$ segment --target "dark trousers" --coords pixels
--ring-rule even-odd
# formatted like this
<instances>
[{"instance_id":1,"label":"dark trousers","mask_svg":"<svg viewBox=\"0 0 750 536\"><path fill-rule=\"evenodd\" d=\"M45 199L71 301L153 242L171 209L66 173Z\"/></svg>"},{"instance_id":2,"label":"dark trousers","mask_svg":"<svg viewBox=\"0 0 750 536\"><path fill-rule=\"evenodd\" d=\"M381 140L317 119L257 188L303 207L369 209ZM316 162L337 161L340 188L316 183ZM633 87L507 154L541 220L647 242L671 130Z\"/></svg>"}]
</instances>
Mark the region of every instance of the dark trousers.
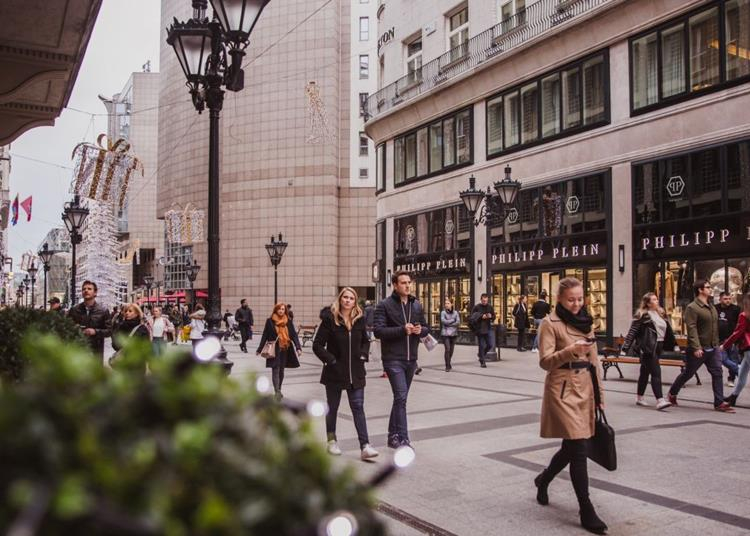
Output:
<instances>
[{"instance_id":1,"label":"dark trousers","mask_svg":"<svg viewBox=\"0 0 750 536\"><path fill-rule=\"evenodd\" d=\"M346 389L349 406L352 412L354 422L360 446L361 449L367 444L369 444L369 440L364 409L364 388L352 388ZM326 395L329 408L326 418L326 428L328 440L336 440L336 428L337 414L344 389L334 386L326 386Z\"/></svg>"},{"instance_id":2,"label":"dark trousers","mask_svg":"<svg viewBox=\"0 0 750 536\"><path fill-rule=\"evenodd\" d=\"M570 465L570 475L573 487L579 504L583 505L589 503L589 492L587 466L587 448L585 439L571 440L563 439L561 447L553 456L548 467L545 471L545 479L548 483L568 465Z\"/></svg>"},{"instance_id":3,"label":"dark trousers","mask_svg":"<svg viewBox=\"0 0 750 536\"><path fill-rule=\"evenodd\" d=\"M280 393L282 385L284 379L285 367L283 366L272 367L272 382L276 393Z\"/></svg>"},{"instance_id":4,"label":"dark trousers","mask_svg":"<svg viewBox=\"0 0 750 536\"><path fill-rule=\"evenodd\" d=\"M445 364L446 368L451 368L451 360L454 352L456 336L443 336L444 352L444 356Z\"/></svg>"},{"instance_id":5,"label":"dark trousers","mask_svg":"<svg viewBox=\"0 0 750 536\"><path fill-rule=\"evenodd\" d=\"M246 349L246 343L251 337L250 325L245 323L240 323L239 328L241 336L240 349Z\"/></svg>"},{"instance_id":6,"label":"dark trousers","mask_svg":"<svg viewBox=\"0 0 750 536\"><path fill-rule=\"evenodd\" d=\"M689 379L694 376L700 366L705 365L712 378L712 386L714 397L714 406L720 405L723 401L723 375L719 353L714 350L704 350L703 357L699 358L694 356L695 349L688 347L686 354L686 364L680 375L676 378L669 391L671 395L677 396L680 390Z\"/></svg>"},{"instance_id":7,"label":"dark trousers","mask_svg":"<svg viewBox=\"0 0 750 536\"><path fill-rule=\"evenodd\" d=\"M494 334L491 329L488 333L484 334L477 334L478 350L478 355L479 361L483 363L485 361L485 357L488 352L494 349Z\"/></svg>"},{"instance_id":8,"label":"dark trousers","mask_svg":"<svg viewBox=\"0 0 750 536\"><path fill-rule=\"evenodd\" d=\"M522 328L524 329L518 329L518 338L517 349L518 351L525 350L525 336L526 328Z\"/></svg>"},{"instance_id":9,"label":"dark trousers","mask_svg":"<svg viewBox=\"0 0 750 536\"><path fill-rule=\"evenodd\" d=\"M408 361L384 360L383 365L392 389L393 397L393 402L390 416L388 434L390 438L395 435L404 440L409 440L407 420L406 406L408 394L417 365L415 361Z\"/></svg>"},{"instance_id":10,"label":"dark trousers","mask_svg":"<svg viewBox=\"0 0 750 536\"><path fill-rule=\"evenodd\" d=\"M651 380L651 384L654 396L658 399L663 398L661 379L661 371L659 363L659 359L662 353L663 347L663 342L658 342L655 355L651 356L642 356L640 363L640 372L638 380L637 392L638 396L644 396L650 375Z\"/></svg>"}]
</instances>

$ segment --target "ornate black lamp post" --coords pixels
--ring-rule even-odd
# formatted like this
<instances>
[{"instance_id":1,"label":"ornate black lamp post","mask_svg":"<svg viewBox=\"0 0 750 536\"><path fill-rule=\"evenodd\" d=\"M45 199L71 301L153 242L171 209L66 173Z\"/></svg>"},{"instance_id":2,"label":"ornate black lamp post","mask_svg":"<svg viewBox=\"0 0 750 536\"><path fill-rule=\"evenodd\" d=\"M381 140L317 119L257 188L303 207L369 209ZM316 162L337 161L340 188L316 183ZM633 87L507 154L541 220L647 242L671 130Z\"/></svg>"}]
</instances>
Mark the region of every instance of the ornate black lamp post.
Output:
<instances>
[{"instance_id":1,"label":"ornate black lamp post","mask_svg":"<svg viewBox=\"0 0 750 536\"><path fill-rule=\"evenodd\" d=\"M24 287L24 307L28 307L29 304L28 295L31 280L28 274L24 277L23 281Z\"/></svg>"},{"instance_id":2,"label":"ornate black lamp post","mask_svg":"<svg viewBox=\"0 0 750 536\"><path fill-rule=\"evenodd\" d=\"M57 252L53 250L50 250L48 244L44 243L43 247L38 251L38 255L41 261L43 266L44 276L44 288L43 292L44 300L44 309L46 310L48 306L47 302L48 282L48 273L50 269L50 265L51 259Z\"/></svg>"},{"instance_id":3,"label":"ornate black lamp post","mask_svg":"<svg viewBox=\"0 0 750 536\"><path fill-rule=\"evenodd\" d=\"M80 197L76 194L71 202L65 204L62 218L70 235L72 250L71 277L70 290L70 307L76 306L75 292L76 288L76 245L82 242L81 228L90 211L87 208L80 206Z\"/></svg>"},{"instance_id":4,"label":"ornate black lamp post","mask_svg":"<svg viewBox=\"0 0 750 536\"><path fill-rule=\"evenodd\" d=\"M219 291L219 205L220 201L219 176L219 120L224 98L222 86L231 91L241 91L244 87L244 73L241 66L250 35L261 13L270 0L210 0L214 11L213 21L206 16L208 0L192 0L193 16L188 22L174 21L168 30L167 42L173 47L185 75L194 106L199 113L208 107L210 123L209 133L208 238L208 309L207 313L208 333L220 338L221 306Z\"/></svg>"},{"instance_id":5,"label":"ornate black lamp post","mask_svg":"<svg viewBox=\"0 0 750 536\"><path fill-rule=\"evenodd\" d=\"M190 284L191 298L191 309L195 309L195 302L194 283L201 268L194 259L192 265L190 262L186 262L185 267L185 271L188 278Z\"/></svg>"},{"instance_id":6,"label":"ornate black lamp post","mask_svg":"<svg viewBox=\"0 0 750 536\"><path fill-rule=\"evenodd\" d=\"M22 282L18 287L16 291L16 307L21 307L21 304L23 299L25 288L24 290L24 285Z\"/></svg>"},{"instance_id":7,"label":"ornate black lamp post","mask_svg":"<svg viewBox=\"0 0 750 536\"><path fill-rule=\"evenodd\" d=\"M268 253L272 264L274 268L274 306L278 301L278 287L277 268L281 261L284 253L288 245L287 241L283 241L282 233L279 233L277 242L272 235L271 239L271 243L264 245Z\"/></svg>"},{"instance_id":8,"label":"ornate black lamp post","mask_svg":"<svg viewBox=\"0 0 750 536\"><path fill-rule=\"evenodd\" d=\"M150 306L150 300L151 296L150 292L154 282L154 277L150 275L147 275L143 277L143 279L144 283L147 290L147 302Z\"/></svg>"},{"instance_id":9,"label":"ornate black lamp post","mask_svg":"<svg viewBox=\"0 0 750 536\"><path fill-rule=\"evenodd\" d=\"M35 291L36 275L38 271L38 268L33 261L27 271L30 277L31 291L31 309L35 308Z\"/></svg>"}]
</instances>

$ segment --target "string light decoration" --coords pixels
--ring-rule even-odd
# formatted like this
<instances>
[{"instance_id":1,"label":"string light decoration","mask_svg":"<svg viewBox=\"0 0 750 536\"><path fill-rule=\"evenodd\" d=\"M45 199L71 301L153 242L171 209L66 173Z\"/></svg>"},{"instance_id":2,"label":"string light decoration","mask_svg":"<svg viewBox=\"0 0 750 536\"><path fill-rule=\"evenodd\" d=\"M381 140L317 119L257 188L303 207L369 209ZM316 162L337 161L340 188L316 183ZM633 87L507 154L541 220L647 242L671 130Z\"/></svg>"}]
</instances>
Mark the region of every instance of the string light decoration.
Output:
<instances>
[{"instance_id":1,"label":"string light decoration","mask_svg":"<svg viewBox=\"0 0 750 536\"><path fill-rule=\"evenodd\" d=\"M191 203L187 203L183 209L178 205L165 212L164 216L167 236L169 242L178 244L187 245L204 241L204 230L205 212L194 207Z\"/></svg>"},{"instance_id":2,"label":"string light decoration","mask_svg":"<svg viewBox=\"0 0 750 536\"><path fill-rule=\"evenodd\" d=\"M78 194L82 197L100 201L112 201L120 210L124 208L131 175L135 172L140 172L143 177L143 164L137 157L130 152L130 144L121 138L113 142L104 134L99 134L96 144L84 142L77 144L73 151L72 158L75 162L74 168L73 193Z\"/></svg>"},{"instance_id":3,"label":"string light decoration","mask_svg":"<svg viewBox=\"0 0 750 536\"><path fill-rule=\"evenodd\" d=\"M118 253L117 228L115 218L115 213L112 201L97 201L90 199L84 199L84 205L90 210L82 235L81 251L77 274L77 284L80 288L82 281L89 280L94 282L99 286L96 301L110 308L118 303L117 290L121 281L126 279L125 267L117 261Z\"/></svg>"},{"instance_id":4,"label":"string light decoration","mask_svg":"<svg viewBox=\"0 0 750 536\"><path fill-rule=\"evenodd\" d=\"M325 105L320 95L320 89L315 81L309 81L305 88L305 93L307 97L308 116L307 123L308 134L305 141L310 144L318 144L324 141L332 141L335 137L335 133L329 123L328 117Z\"/></svg>"},{"instance_id":5,"label":"string light decoration","mask_svg":"<svg viewBox=\"0 0 750 536\"><path fill-rule=\"evenodd\" d=\"M35 261L37 260L37 256L33 254L34 253L30 252L23 253L21 259L21 263L20 267L21 271L27 271L29 267L33 264L39 264Z\"/></svg>"}]
</instances>

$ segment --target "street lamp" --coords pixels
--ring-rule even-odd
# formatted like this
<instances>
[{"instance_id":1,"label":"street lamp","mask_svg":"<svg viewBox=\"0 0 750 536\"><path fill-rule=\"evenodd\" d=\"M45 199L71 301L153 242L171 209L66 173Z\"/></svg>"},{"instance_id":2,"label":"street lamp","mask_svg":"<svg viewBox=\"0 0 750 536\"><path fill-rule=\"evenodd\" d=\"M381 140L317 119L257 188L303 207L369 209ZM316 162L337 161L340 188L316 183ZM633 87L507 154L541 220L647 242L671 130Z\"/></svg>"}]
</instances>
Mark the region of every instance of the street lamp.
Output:
<instances>
[{"instance_id":1,"label":"street lamp","mask_svg":"<svg viewBox=\"0 0 750 536\"><path fill-rule=\"evenodd\" d=\"M24 287L24 306L28 308L28 293L30 286L31 281L29 276L27 272L27 274L23 279Z\"/></svg>"},{"instance_id":2,"label":"street lamp","mask_svg":"<svg viewBox=\"0 0 750 536\"><path fill-rule=\"evenodd\" d=\"M268 253L272 264L274 268L274 306L278 301L278 287L277 268L281 261L288 244L285 240L284 242L281 232L278 236L278 241L276 241L272 235L270 243L265 245L265 247Z\"/></svg>"},{"instance_id":3,"label":"street lamp","mask_svg":"<svg viewBox=\"0 0 750 536\"><path fill-rule=\"evenodd\" d=\"M62 218L70 235L72 250L71 278L70 293L70 307L76 306L75 292L76 282L76 245L82 242L81 228L90 211L87 208L80 206L80 197L77 193L71 202L65 204Z\"/></svg>"},{"instance_id":4,"label":"street lamp","mask_svg":"<svg viewBox=\"0 0 750 536\"><path fill-rule=\"evenodd\" d=\"M220 231L219 214L220 195L219 176L219 120L224 98L222 86L231 91L241 91L244 86L244 73L241 66L250 35L263 10L270 0L210 0L214 11L213 21L206 17L207 0L192 0L193 16L188 22L178 22L176 18L168 30L167 43L173 47L185 76L194 107L200 114L207 106L209 111L208 236L208 332L220 338L221 308L219 273L220 257L219 242Z\"/></svg>"},{"instance_id":5,"label":"street lamp","mask_svg":"<svg viewBox=\"0 0 750 536\"><path fill-rule=\"evenodd\" d=\"M193 260L192 265L189 261L185 263L185 271L188 278L190 284L191 298L191 309L195 309L195 304L194 283L201 268L197 263L197 260Z\"/></svg>"},{"instance_id":6,"label":"street lamp","mask_svg":"<svg viewBox=\"0 0 750 536\"><path fill-rule=\"evenodd\" d=\"M147 290L147 303L150 304L150 296L151 298L150 292L154 281L154 277L151 275L147 275L143 277L143 280Z\"/></svg>"},{"instance_id":7,"label":"street lamp","mask_svg":"<svg viewBox=\"0 0 750 536\"><path fill-rule=\"evenodd\" d=\"M38 268L32 260L31 266L27 270L31 280L31 308L34 309L35 307L35 289L36 275L38 271Z\"/></svg>"},{"instance_id":8,"label":"street lamp","mask_svg":"<svg viewBox=\"0 0 750 536\"><path fill-rule=\"evenodd\" d=\"M24 295L24 286L22 282L18 287L16 293L16 307L21 307L22 300Z\"/></svg>"},{"instance_id":9,"label":"street lamp","mask_svg":"<svg viewBox=\"0 0 750 536\"><path fill-rule=\"evenodd\" d=\"M38 255L43 265L44 277L44 309L47 310L48 274L50 269L50 265L51 259L57 252L49 249L48 243L44 243L42 249L38 251Z\"/></svg>"}]
</instances>

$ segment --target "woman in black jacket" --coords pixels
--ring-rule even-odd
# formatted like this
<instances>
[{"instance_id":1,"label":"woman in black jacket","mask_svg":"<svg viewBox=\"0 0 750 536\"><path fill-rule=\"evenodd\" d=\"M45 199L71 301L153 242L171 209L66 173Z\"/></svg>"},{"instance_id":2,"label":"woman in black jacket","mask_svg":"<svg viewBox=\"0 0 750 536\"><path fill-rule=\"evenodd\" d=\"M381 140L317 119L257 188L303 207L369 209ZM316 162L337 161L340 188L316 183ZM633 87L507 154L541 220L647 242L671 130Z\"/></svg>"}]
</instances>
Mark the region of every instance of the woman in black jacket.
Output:
<instances>
[{"instance_id":1,"label":"woman in black jacket","mask_svg":"<svg viewBox=\"0 0 750 536\"><path fill-rule=\"evenodd\" d=\"M267 341L275 341L275 357L266 360L266 368L272 368L272 380L277 398L282 398L281 387L283 382L285 368L299 368L300 364L298 358L301 353L301 345L294 324L287 315L287 306L283 303L277 303L274 307L271 317L266 320L262 336L255 355L260 355Z\"/></svg>"},{"instance_id":2,"label":"woman in black jacket","mask_svg":"<svg viewBox=\"0 0 750 536\"><path fill-rule=\"evenodd\" d=\"M342 452L336 441L336 420L343 390L346 390L350 408L352 412L361 450L361 460L367 460L378 456L378 452L370 446L364 409L365 364L369 355L369 339L362 311L358 304L356 291L346 286L339 294L337 299L328 310L321 311L321 323L313 342L313 351L324 363L320 383L325 385L329 410L326 417L327 449L330 454L339 456Z\"/></svg>"},{"instance_id":3,"label":"woman in black jacket","mask_svg":"<svg viewBox=\"0 0 750 536\"><path fill-rule=\"evenodd\" d=\"M123 347L126 340L132 337L150 340L150 333L148 328L143 322L143 313L139 306L135 302L124 306L121 313L121 319L116 324L113 329L112 340L112 348L117 351Z\"/></svg>"},{"instance_id":4,"label":"woman in black jacket","mask_svg":"<svg viewBox=\"0 0 750 536\"><path fill-rule=\"evenodd\" d=\"M669 319L659 305L658 297L650 292L643 296L640 308L637 312L624 342L621 353L624 355L630 352L640 357L641 363L637 389L637 395L636 404L640 406L650 406L643 398L650 374L652 388L654 395L657 400L657 409L662 410L671 406L670 402L664 399L662 390L660 365L659 361L664 348L672 349L677 345Z\"/></svg>"}]
</instances>

